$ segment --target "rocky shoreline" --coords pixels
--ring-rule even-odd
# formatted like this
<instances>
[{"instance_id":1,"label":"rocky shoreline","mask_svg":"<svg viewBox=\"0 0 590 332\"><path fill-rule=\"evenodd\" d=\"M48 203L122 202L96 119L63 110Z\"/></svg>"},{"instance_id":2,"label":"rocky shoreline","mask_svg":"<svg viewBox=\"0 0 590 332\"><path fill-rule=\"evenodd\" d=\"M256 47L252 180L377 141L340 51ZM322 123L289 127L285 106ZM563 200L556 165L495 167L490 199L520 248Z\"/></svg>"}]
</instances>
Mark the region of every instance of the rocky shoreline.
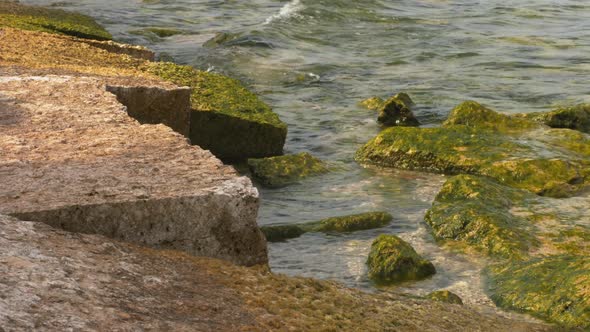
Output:
<instances>
[{"instance_id":1,"label":"rocky shoreline","mask_svg":"<svg viewBox=\"0 0 590 332\"><path fill-rule=\"evenodd\" d=\"M292 330L327 331L338 330L403 331L478 330L547 331L554 327L481 314L463 305L450 294L433 294L428 300L393 294L369 294L324 281L275 275L267 270L266 240L256 224L259 195L250 181L216 158L233 161L281 155L288 128L268 106L234 79L171 63L153 62L153 53L143 48L110 42L111 36L88 16L0 1L0 144L2 148L0 163L0 211L0 215L1 270L0 327L6 330L118 329L193 330ZM513 246L511 234L499 230L499 240L440 235L443 239L495 255L500 242L510 265L491 265L488 273L495 286L492 296L498 304L527 311L566 327L587 327L586 262L575 258L583 254L566 248L546 261L519 244ZM551 197L578 197L585 189L587 148L584 135L569 131L550 132L541 142L576 155L542 164L523 162L525 180L507 177L502 164L505 151L486 151L483 166L464 158L436 156L437 150L414 154L421 146L406 149L398 131L416 138L432 134L425 129L393 127L359 151L358 160L388 166L468 173L496 178L506 189ZM541 258L543 264L560 267L567 263L575 268L562 287L568 287L557 300L570 302L560 307L539 291L548 308L530 310L529 297L518 281L535 272ZM250 166L259 180L270 185L284 185L310 175L330 171L320 160L304 155L285 158L303 168L287 168L282 159L250 159ZM530 130L547 130L536 119L504 118L493 111L469 104L468 115L460 114L446 123L466 132L461 142L473 138L481 128L471 129L471 117L484 120L489 113L507 129L484 134L496 139ZM428 266L408 244L389 241L374 254L375 268L383 279L410 255L420 264ZM315 232L332 225L342 232L381 226L392 217L377 213L378 219L359 217L325 220L312 225ZM409 103L387 100L383 115L401 111L404 119L410 118ZM436 234L436 220L455 217L433 211L443 200L441 192L428 219ZM586 235L559 233L565 248ZM462 153L466 151L444 134L434 138ZM501 217L509 207L500 202L493 205ZM444 199L466 200L454 191ZM488 225L474 227L489 236ZM509 150L518 144L507 140ZM275 174L277 168L288 172Z\"/></svg>"}]
</instances>

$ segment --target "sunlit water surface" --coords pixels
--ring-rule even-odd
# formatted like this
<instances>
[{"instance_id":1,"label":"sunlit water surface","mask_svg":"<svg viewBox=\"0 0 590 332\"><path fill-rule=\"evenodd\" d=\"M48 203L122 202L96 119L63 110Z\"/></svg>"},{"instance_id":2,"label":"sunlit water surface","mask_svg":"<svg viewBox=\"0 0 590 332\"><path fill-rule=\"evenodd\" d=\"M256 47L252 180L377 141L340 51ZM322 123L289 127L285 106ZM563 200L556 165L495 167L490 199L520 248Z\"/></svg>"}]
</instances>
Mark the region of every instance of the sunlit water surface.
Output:
<instances>
[{"instance_id":1,"label":"sunlit water surface","mask_svg":"<svg viewBox=\"0 0 590 332\"><path fill-rule=\"evenodd\" d=\"M419 295L442 288L456 292L467 302L491 310L493 305L485 295L483 283L479 276L481 263L446 251L435 244L423 220L424 215L444 180L442 176L413 172L360 167L352 160L355 150L377 133L376 114L358 107L357 102L372 95L387 96L400 91L408 91L418 106L416 115L427 127L439 124L456 104L470 98L504 112L528 112L546 110L556 105L589 101L590 47L590 3L570 0L473 1L469 0L366 0L223 1L185 0L118 1L92 0L62 1L27 0L22 2L75 10L94 16L120 41L145 45L179 62L237 77L262 96L289 126L286 153L307 151L331 163L340 170L286 188L262 191L259 224L298 223L327 217L385 209L393 214L394 222L386 228L349 234L307 234L298 239L270 245L270 262L274 272L337 280L351 286L374 290L366 275L365 262L372 239L382 233L396 234L408 241L423 255L434 262L438 273L429 280L403 285L394 289ZM180 28L182 34L166 38L147 38L130 32L147 27ZM238 33L241 37L228 45L208 48L201 45L220 32Z\"/></svg>"}]
</instances>

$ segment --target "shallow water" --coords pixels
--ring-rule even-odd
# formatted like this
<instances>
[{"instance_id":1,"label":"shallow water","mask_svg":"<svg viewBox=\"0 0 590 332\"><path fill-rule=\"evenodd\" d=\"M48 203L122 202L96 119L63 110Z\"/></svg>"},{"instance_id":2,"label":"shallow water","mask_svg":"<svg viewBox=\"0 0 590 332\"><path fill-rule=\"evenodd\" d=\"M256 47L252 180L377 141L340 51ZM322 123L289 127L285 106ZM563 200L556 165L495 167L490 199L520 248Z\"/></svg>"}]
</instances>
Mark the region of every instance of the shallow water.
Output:
<instances>
[{"instance_id":1,"label":"shallow water","mask_svg":"<svg viewBox=\"0 0 590 332\"><path fill-rule=\"evenodd\" d=\"M383 229L343 235L308 234L288 242L270 245L271 266L275 272L338 280L352 286L373 289L365 276L365 261L371 240L380 233L398 234L436 264L439 273L432 279L402 286L398 290L419 294L442 288L457 292L466 302L491 306L482 289L478 263L437 248L422 219L444 179L437 175L362 167L353 162L354 151L379 131L374 113L358 107L357 102L372 95L387 96L400 91L408 92L418 105L417 116L427 126L438 125L455 105L464 100L473 99L504 112L528 112L546 110L556 105L590 101L590 89L586 83L590 67L590 4L572 0L530 0L508 1L431 0L369 1L335 0L252 1L146 0L115 1L95 0L60 1L27 0L22 3L53 4L60 8L76 10L96 17L118 40L145 45L180 62L238 77L263 97L290 127L285 152L308 151L332 163L341 170L282 189L263 190L259 224L296 223L327 217L374 210L386 210L394 215L393 225ZM165 38L146 38L129 32L153 26L182 29L183 34ZM241 33L240 39L224 46L207 48L201 45L219 32Z\"/></svg>"}]
</instances>

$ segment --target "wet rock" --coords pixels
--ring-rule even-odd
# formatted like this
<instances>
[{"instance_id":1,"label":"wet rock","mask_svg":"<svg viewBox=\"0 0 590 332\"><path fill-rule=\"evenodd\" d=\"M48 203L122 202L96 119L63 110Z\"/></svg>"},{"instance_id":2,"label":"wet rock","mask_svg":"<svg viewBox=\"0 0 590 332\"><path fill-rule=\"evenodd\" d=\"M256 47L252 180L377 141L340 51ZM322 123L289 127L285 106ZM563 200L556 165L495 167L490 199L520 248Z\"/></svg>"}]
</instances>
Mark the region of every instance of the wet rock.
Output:
<instances>
[{"instance_id":1,"label":"wet rock","mask_svg":"<svg viewBox=\"0 0 590 332\"><path fill-rule=\"evenodd\" d=\"M383 103L379 109L378 122L384 126L419 126L420 124L414 115L411 110L413 103L409 96L403 92L390 98Z\"/></svg>"},{"instance_id":2,"label":"wet rock","mask_svg":"<svg viewBox=\"0 0 590 332\"><path fill-rule=\"evenodd\" d=\"M305 224L301 227L309 231L322 232L352 232L362 230L374 229L383 227L389 224L393 219L392 215L386 212L368 212L359 214L337 217L333 217Z\"/></svg>"},{"instance_id":3,"label":"wet rock","mask_svg":"<svg viewBox=\"0 0 590 332\"><path fill-rule=\"evenodd\" d=\"M556 255L545 257L539 257L524 261L510 261L490 266L487 272L491 282L490 290L492 300L499 306L529 313L568 328L577 328L586 329L590 328L590 259L588 255Z\"/></svg>"},{"instance_id":4,"label":"wet rock","mask_svg":"<svg viewBox=\"0 0 590 332\"><path fill-rule=\"evenodd\" d=\"M275 242L298 237L307 232L323 232L327 233L342 232L340 233L380 228L389 224L393 218L388 212L368 212L359 214L327 218L322 220L309 222L295 225L272 225L260 227L263 233L264 233L268 241Z\"/></svg>"},{"instance_id":5,"label":"wet rock","mask_svg":"<svg viewBox=\"0 0 590 332\"><path fill-rule=\"evenodd\" d=\"M134 30L130 31L131 34L146 36L146 37L151 38L155 37L160 38L165 38L184 33L181 30L173 28L153 27L148 28Z\"/></svg>"},{"instance_id":6,"label":"wet rock","mask_svg":"<svg viewBox=\"0 0 590 332\"><path fill-rule=\"evenodd\" d=\"M512 186L529 190L537 194L555 197L565 197L573 195L585 186L585 179L590 171L590 139L582 134L566 129L551 129L523 119L499 114L472 102L467 102L456 108L441 128L419 128L395 127L384 130L379 135L357 151L356 158L360 163L370 163L383 166L451 174L465 173L487 175ZM564 138L577 136L576 141Z\"/></svg>"},{"instance_id":7,"label":"wet rock","mask_svg":"<svg viewBox=\"0 0 590 332\"><path fill-rule=\"evenodd\" d=\"M532 226L525 218L515 215L510 212L513 207L528 204L537 197L526 191L511 188L497 183L493 180L488 178L468 175L460 175L451 178L445 183L436 198L432 208L426 213L425 220L430 226L436 240L447 243L460 244L464 247L474 249L493 257L522 257L527 255L530 248L535 246L537 240L532 234Z\"/></svg>"},{"instance_id":8,"label":"wet rock","mask_svg":"<svg viewBox=\"0 0 590 332\"><path fill-rule=\"evenodd\" d=\"M11 102L1 102L4 115L0 121L0 183L0 212L28 220L39 221L73 232L101 234L113 238L158 248L183 250L193 254L220 258L244 265L266 264L266 241L257 226L258 193L248 178L240 177L232 167L224 165L209 152L188 144L187 139L164 125L142 125L127 115L125 106L106 90L103 78L64 76L22 76L0 76L0 97Z\"/></svg>"},{"instance_id":9,"label":"wet rock","mask_svg":"<svg viewBox=\"0 0 590 332\"><path fill-rule=\"evenodd\" d=\"M249 158L257 158L273 156L282 154L287 132L287 127L271 109L254 94L246 89L239 81L217 74L200 71L188 66L182 66L171 63L151 63L146 67L147 72L182 86L189 86L192 90L191 99L192 105L190 137L192 143L211 151L218 157L225 160L241 160Z\"/></svg>"},{"instance_id":10,"label":"wet rock","mask_svg":"<svg viewBox=\"0 0 590 332\"><path fill-rule=\"evenodd\" d=\"M252 158L248 160L248 165L253 177L264 186L269 187L279 187L295 183L310 176L322 174L330 171L324 162L308 153L304 152L294 155L288 155L257 159Z\"/></svg>"},{"instance_id":11,"label":"wet rock","mask_svg":"<svg viewBox=\"0 0 590 332\"><path fill-rule=\"evenodd\" d=\"M254 34L250 34L246 35L242 33L235 33L219 32L212 38L204 43L203 46L208 48L223 46L233 46L252 47L271 48L275 48L272 42L261 36Z\"/></svg>"},{"instance_id":12,"label":"wet rock","mask_svg":"<svg viewBox=\"0 0 590 332\"><path fill-rule=\"evenodd\" d=\"M419 280L426 278L436 273L435 267L428 261L423 258L407 243L395 235L380 235L372 244L367 263L369 269L368 276L377 283L382 283L386 284L406 281Z\"/></svg>"},{"instance_id":13,"label":"wet rock","mask_svg":"<svg viewBox=\"0 0 590 332\"><path fill-rule=\"evenodd\" d=\"M462 305L463 303L460 297L457 295L447 290L439 290L441 291L437 291L429 293L429 294L425 297L434 301L442 302L452 304L457 304Z\"/></svg>"},{"instance_id":14,"label":"wet rock","mask_svg":"<svg viewBox=\"0 0 590 332\"><path fill-rule=\"evenodd\" d=\"M83 38L99 40L108 40L112 39L111 34L98 24L89 16L57 9L25 5L13 2L2 1L0 4L0 27L8 27L29 30L48 32L68 35Z\"/></svg>"},{"instance_id":15,"label":"wet rock","mask_svg":"<svg viewBox=\"0 0 590 332\"><path fill-rule=\"evenodd\" d=\"M523 117L537 121L554 128L567 128L577 130L586 133L590 133L590 104L580 104L574 106L561 108L548 112L524 114Z\"/></svg>"},{"instance_id":16,"label":"wet rock","mask_svg":"<svg viewBox=\"0 0 590 332\"><path fill-rule=\"evenodd\" d=\"M217 32L214 37L210 39L203 44L204 47L216 47L227 43L237 39L241 37L243 35L239 33Z\"/></svg>"},{"instance_id":17,"label":"wet rock","mask_svg":"<svg viewBox=\"0 0 590 332\"><path fill-rule=\"evenodd\" d=\"M273 225L269 226L263 226L260 228L262 232L265 236L266 240L270 242L277 242L299 237L307 232L303 228L298 225Z\"/></svg>"}]
</instances>

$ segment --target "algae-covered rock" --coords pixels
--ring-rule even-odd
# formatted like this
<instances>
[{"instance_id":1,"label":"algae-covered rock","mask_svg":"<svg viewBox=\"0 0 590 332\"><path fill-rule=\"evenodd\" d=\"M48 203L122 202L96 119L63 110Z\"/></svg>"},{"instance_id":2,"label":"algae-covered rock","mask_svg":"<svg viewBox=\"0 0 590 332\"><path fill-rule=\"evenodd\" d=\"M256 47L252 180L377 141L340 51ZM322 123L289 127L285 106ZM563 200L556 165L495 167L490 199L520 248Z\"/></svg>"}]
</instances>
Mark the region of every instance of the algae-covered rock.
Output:
<instances>
[{"instance_id":1,"label":"algae-covered rock","mask_svg":"<svg viewBox=\"0 0 590 332\"><path fill-rule=\"evenodd\" d=\"M325 232L350 232L362 230L373 229L383 227L389 224L393 218L392 215L386 212L367 212L353 215L337 217L333 217L310 223L304 225L304 227L310 231Z\"/></svg>"},{"instance_id":2,"label":"algae-covered rock","mask_svg":"<svg viewBox=\"0 0 590 332\"><path fill-rule=\"evenodd\" d=\"M456 125L463 125L480 129L491 129L497 131L507 132L512 131L522 131L524 130L538 127L538 125L534 122L500 113L490 109L474 101L467 101L460 104L452 110L446 121L443 124L444 127L450 127Z\"/></svg>"},{"instance_id":3,"label":"algae-covered rock","mask_svg":"<svg viewBox=\"0 0 590 332\"><path fill-rule=\"evenodd\" d=\"M277 242L299 237L306 232L304 229L297 225L273 225L269 226L264 226L260 227L261 231L269 242Z\"/></svg>"},{"instance_id":4,"label":"algae-covered rock","mask_svg":"<svg viewBox=\"0 0 590 332\"><path fill-rule=\"evenodd\" d=\"M590 329L590 258L586 255L557 255L553 256L534 258L524 262L516 261L503 262L490 267L487 271L491 283L490 290L492 300L500 307L522 311L561 325L565 327Z\"/></svg>"},{"instance_id":5,"label":"algae-covered rock","mask_svg":"<svg viewBox=\"0 0 590 332\"><path fill-rule=\"evenodd\" d=\"M473 102L465 102L455 109L441 128L418 128L398 127L388 128L356 152L356 160L362 163L370 163L388 167L419 170L449 174L469 173L490 176L503 183L519 188L526 189L540 195L555 197L567 197L573 195L584 186L590 170L590 140L580 133L566 129L551 129L524 119L500 114ZM574 139L572 135L582 136Z\"/></svg>"},{"instance_id":6,"label":"algae-covered rock","mask_svg":"<svg viewBox=\"0 0 590 332\"><path fill-rule=\"evenodd\" d=\"M161 38L165 38L184 33L181 30L173 28L155 27L148 27L150 28L138 29L129 31L129 33L145 37L151 41L156 41Z\"/></svg>"},{"instance_id":7,"label":"algae-covered rock","mask_svg":"<svg viewBox=\"0 0 590 332\"><path fill-rule=\"evenodd\" d=\"M442 302L452 304L457 304L462 305L463 303L460 297L457 295L447 290L439 290L441 291L437 291L429 293L429 294L425 297L434 301Z\"/></svg>"},{"instance_id":8,"label":"algae-covered rock","mask_svg":"<svg viewBox=\"0 0 590 332\"><path fill-rule=\"evenodd\" d=\"M267 157L281 154L287 133L287 127L271 109L268 105L258 98L255 94L248 90L238 81L219 74L211 73L197 70L189 66L182 66L171 63L150 63L145 70L149 73L182 86L188 86L192 88L191 101L193 109L191 116L191 131L190 138L192 143L212 151L218 157L228 160L238 160L253 157Z\"/></svg>"},{"instance_id":9,"label":"algae-covered rock","mask_svg":"<svg viewBox=\"0 0 590 332\"><path fill-rule=\"evenodd\" d=\"M431 226L434 236L438 240L461 245L468 248L473 248L490 256L499 257L522 257L526 255L531 247L535 246L537 240L531 234L531 226L525 218L512 214L510 209L515 205L522 205L537 197L526 191L512 188L499 184L488 178L469 175L460 175L451 178L445 183L436 198L432 208L428 211L425 217L426 222Z\"/></svg>"},{"instance_id":10,"label":"algae-covered rock","mask_svg":"<svg viewBox=\"0 0 590 332\"><path fill-rule=\"evenodd\" d=\"M386 284L407 281L424 279L436 273L434 265L420 256L410 245L395 235L380 235L372 244L367 263L369 269L368 274L371 279L378 283L382 283Z\"/></svg>"},{"instance_id":11,"label":"algae-covered rock","mask_svg":"<svg viewBox=\"0 0 590 332\"><path fill-rule=\"evenodd\" d=\"M565 128L572 129L587 133L590 133L590 104L581 104L573 106L560 108L549 112L524 114L523 117L546 124L548 126L555 128Z\"/></svg>"},{"instance_id":12,"label":"algae-covered rock","mask_svg":"<svg viewBox=\"0 0 590 332\"><path fill-rule=\"evenodd\" d=\"M378 122L385 126L419 126L420 124L414 115L411 110L413 103L409 96L404 93L400 93L383 102L379 109Z\"/></svg>"},{"instance_id":13,"label":"algae-covered rock","mask_svg":"<svg viewBox=\"0 0 590 332\"><path fill-rule=\"evenodd\" d=\"M304 152L298 154L255 159L248 159L248 166L254 177L263 185L269 187L277 187L295 183L310 176L328 172L328 168L326 164L317 158L308 153Z\"/></svg>"},{"instance_id":14,"label":"algae-covered rock","mask_svg":"<svg viewBox=\"0 0 590 332\"><path fill-rule=\"evenodd\" d=\"M393 218L388 212L368 212L353 215L327 218L322 220L309 222L295 225L276 225L262 226L261 229L268 241L275 242L298 237L307 232L323 232L327 233L342 232L351 232L379 228L383 227L389 224Z\"/></svg>"},{"instance_id":15,"label":"algae-covered rock","mask_svg":"<svg viewBox=\"0 0 590 332\"><path fill-rule=\"evenodd\" d=\"M63 10L34 6L30 6L12 2L0 1L0 27L6 27L62 34L83 38L99 40L111 40L112 36L92 18L88 16Z\"/></svg>"},{"instance_id":16,"label":"algae-covered rock","mask_svg":"<svg viewBox=\"0 0 590 332\"><path fill-rule=\"evenodd\" d=\"M380 109L385 101L382 98L375 96L368 98L359 102L359 105L366 108L370 110L375 110L375 111Z\"/></svg>"},{"instance_id":17,"label":"algae-covered rock","mask_svg":"<svg viewBox=\"0 0 590 332\"><path fill-rule=\"evenodd\" d=\"M214 37L206 41L203 45L205 47L216 47L235 40L241 37L242 35L243 34L239 33L217 32Z\"/></svg>"}]
</instances>

